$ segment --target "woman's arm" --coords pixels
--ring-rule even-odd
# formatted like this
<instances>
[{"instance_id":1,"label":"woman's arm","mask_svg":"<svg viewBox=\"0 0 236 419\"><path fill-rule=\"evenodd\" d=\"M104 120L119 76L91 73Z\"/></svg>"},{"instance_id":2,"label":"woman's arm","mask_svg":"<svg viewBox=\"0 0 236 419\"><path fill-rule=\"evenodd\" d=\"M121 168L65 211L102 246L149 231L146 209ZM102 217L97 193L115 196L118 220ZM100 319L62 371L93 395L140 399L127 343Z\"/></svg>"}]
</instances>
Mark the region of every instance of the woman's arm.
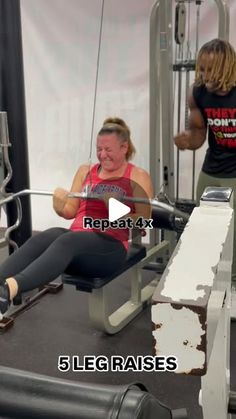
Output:
<instances>
[{"instance_id":1,"label":"woman's arm","mask_svg":"<svg viewBox=\"0 0 236 419\"><path fill-rule=\"evenodd\" d=\"M70 191L68 191L62 188L56 188L53 195L53 207L56 213L61 217L67 219L71 219L75 218L77 212L80 204L80 198L67 198L68 193L73 192L81 192L83 182L87 175L89 170L89 165L84 164L80 166L74 177Z\"/></svg>"},{"instance_id":2,"label":"woman's arm","mask_svg":"<svg viewBox=\"0 0 236 419\"><path fill-rule=\"evenodd\" d=\"M134 166L131 173L131 178L133 185L133 196L139 198L143 198L148 199L153 198L154 194L153 187L150 175L144 169ZM145 204L135 203L135 213L131 217L135 220L141 217L148 219L151 218L151 204Z\"/></svg>"}]
</instances>

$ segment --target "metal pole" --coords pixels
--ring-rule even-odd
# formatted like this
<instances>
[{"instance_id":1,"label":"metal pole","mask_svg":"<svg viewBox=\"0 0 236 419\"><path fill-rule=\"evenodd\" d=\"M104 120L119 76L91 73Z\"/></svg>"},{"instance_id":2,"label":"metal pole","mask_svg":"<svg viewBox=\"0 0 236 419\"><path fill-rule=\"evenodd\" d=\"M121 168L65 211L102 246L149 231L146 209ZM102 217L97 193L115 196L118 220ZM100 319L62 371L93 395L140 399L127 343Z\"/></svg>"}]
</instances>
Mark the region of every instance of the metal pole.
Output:
<instances>
[{"instance_id":1,"label":"metal pole","mask_svg":"<svg viewBox=\"0 0 236 419\"><path fill-rule=\"evenodd\" d=\"M160 54L159 58L160 62L160 78L161 82L159 86L161 97L161 124L162 152L164 179L165 190L168 196L169 196L173 199L175 194L174 191L174 158L173 135L173 70L172 66L173 62L172 49L172 1L166 0L161 0L160 5Z\"/></svg>"},{"instance_id":2,"label":"metal pole","mask_svg":"<svg viewBox=\"0 0 236 419\"><path fill-rule=\"evenodd\" d=\"M159 18L160 1L158 0L153 4L150 17L149 64L149 133L150 131L149 150L150 174L154 187L154 191L159 191L162 184L162 174L161 167L163 167L161 153L161 131L160 126L161 124L160 107L161 100L160 95L160 61L158 58L160 54L160 49ZM158 230L155 230L150 233L149 241L152 246L160 242Z\"/></svg>"},{"instance_id":3,"label":"metal pole","mask_svg":"<svg viewBox=\"0 0 236 419\"><path fill-rule=\"evenodd\" d=\"M13 175L7 186L7 192L15 192L25 188L29 187L29 172L28 159L27 136L25 102L23 60L20 6L20 0L0 0L0 27L1 59L1 75L0 110L7 112L9 135L12 145L9 150L9 156L12 167ZM22 203L22 208L24 216L20 227L12 233L12 238L19 246L25 242L32 234L31 219L30 197L26 197ZM14 224L17 214L16 208L13 202L7 208L7 217L9 226Z\"/></svg>"},{"instance_id":4,"label":"metal pole","mask_svg":"<svg viewBox=\"0 0 236 419\"><path fill-rule=\"evenodd\" d=\"M230 18L229 9L228 0L215 0L216 4L218 8L219 19L218 36L218 37L222 39L229 40L229 28Z\"/></svg>"},{"instance_id":5,"label":"metal pole","mask_svg":"<svg viewBox=\"0 0 236 419\"><path fill-rule=\"evenodd\" d=\"M155 191L160 189L162 182L160 178L161 174L161 148L160 125L160 91L159 87L161 82L160 79L160 62L159 58L160 50L159 18L160 0L159 0L154 3L151 11L150 22L150 44L149 59L150 85L149 89L150 95L149 117L150 131L150 151L149 155L150 161L150 173Z\"/></svg>"}]
</instances>

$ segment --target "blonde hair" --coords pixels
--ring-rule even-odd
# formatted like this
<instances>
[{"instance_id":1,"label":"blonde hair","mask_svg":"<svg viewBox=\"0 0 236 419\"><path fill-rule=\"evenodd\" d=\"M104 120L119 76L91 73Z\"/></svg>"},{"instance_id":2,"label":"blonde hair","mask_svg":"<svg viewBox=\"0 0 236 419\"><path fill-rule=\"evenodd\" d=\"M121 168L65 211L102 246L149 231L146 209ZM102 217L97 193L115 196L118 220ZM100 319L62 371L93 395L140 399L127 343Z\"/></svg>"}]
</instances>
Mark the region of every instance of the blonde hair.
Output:
<instances>
[{"instance_id":1,"label":"blonde hair","mask_svg":"<svg viewBox=\"0 0 236 419\"><path fill-rule=\"evenodd\" d=\"M221 39L216 38L204 44L201 48L198 54L196 65L195 84L199 86L204 84L200 69L201 61L203 54L213 54L211 65L212 66L210 72L209 77L210 81L216 83L216 88L225 91L229 90L236 85L236 54L234 49L229 42ZM204 70L207 72L207 69Z\"/></svg>"},{"instance_id":2,"label":"blonde hair","mask_svg":"<svg viewBox=\"0 0 236 419\"><path fill-rule=\"evenodd\" d=\"M136 151L131 139L131 135L130 130L125 121L120 118L116 117L110 117L106 119L105 119L103 123L103 125L98 134L99 135L101 135L111 133L116 133L123 144L124 143L128 142L128 149L126 155L126 159L127 161L132 159Z\"/></svg>"}]
</instances>

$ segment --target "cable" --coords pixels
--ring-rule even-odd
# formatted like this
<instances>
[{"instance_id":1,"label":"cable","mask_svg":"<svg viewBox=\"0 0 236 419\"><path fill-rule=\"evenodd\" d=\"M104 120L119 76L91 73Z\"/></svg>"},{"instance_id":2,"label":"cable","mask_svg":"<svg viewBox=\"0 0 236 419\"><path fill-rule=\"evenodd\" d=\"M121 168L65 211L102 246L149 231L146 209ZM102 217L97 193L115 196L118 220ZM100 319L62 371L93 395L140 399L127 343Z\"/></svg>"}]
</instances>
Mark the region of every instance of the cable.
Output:
<instances>
[{"instance_id":1,"label":"cable","mask_svg":"<svg viewBox=\"0 0 236 419\"><path fill-rule=\"evenodd\" d=\"M90 142L89 159L89 170L91 167L92 150L93 144L94 124L95 120L96 103L97 95L98 78L100 62L101 40L102 38L103 18L104 14L104 6L105 0L102 0L101 16L100 21L99 39L98 50L97 58L96 73L95 81L94 96L93 106L92 115L91 134Z\"/></svg>"}]
</instances>

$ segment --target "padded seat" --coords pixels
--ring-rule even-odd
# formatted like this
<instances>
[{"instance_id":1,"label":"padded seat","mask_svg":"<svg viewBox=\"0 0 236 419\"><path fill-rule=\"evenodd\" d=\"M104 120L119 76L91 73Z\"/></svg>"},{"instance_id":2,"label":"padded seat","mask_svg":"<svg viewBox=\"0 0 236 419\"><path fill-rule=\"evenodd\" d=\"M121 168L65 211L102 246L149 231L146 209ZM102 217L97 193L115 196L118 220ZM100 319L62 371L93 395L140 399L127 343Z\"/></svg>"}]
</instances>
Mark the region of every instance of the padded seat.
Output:
<instances>
[{"instance_id":1,"label":"padded seat","mask_svg":"<svg viewBox=\"0 0 236 419\"><path fill-rule=\"evenodd\" d=\"M124 264L116 271L111 275L101 278L97 277L93 278L81 276L70 275L65 273L62 275L62 279L63 283L73 285L75 286L77 290L89 292L92 292L93 289L98 289L102 287L107 284L115 278L120 275L125 271L135 265L146 256L146 249L144 246L136 244L132 244L129 249L127 253L127 258Z\"/></svg>"},{"instance_id":2,"label":"padded seat","mask_svg":"<svg viewBox=\"0 0 236 419\"><path fill-rule=\"evenodd\" d=\"M175 215L172 213L167 211L162 208L157 207L153 207L152 210L151 217L153 221L152 224L154 228L169 230L175 230Z\"/></svg>"},{"instance_id":3,"label":"padded seat","mask_svg":"<svg viewBox=\"0 0 236 419\"><path fill-rule=\"evenodd\" d=\"M186 409L174 411L160 402L151 394L147 390L142 384L136 383L124 385L105 385L89 383L80 383L76 381L61 379L6 367L0 366L0 373L1 377L0 386L0 405L1 417L6 419L27 418L41 419L45 418L50 419L127 419L187 419Z\"/></svg>"},{"instance_id":4,"label":"padded seat","mask_svg":"<svg viewBox=\"0 0 236 419\"><path fill-rule=\"evenodd\" d=\"M158 278L157 276L144 286L142 286L142 267L146 262L155 258L157 254L164 252L169 245L168 241L163 241L147 251L145 246L132 242L128 251L126 261L113 274L103 278L99 277L92 278L80 275L70 275L67 273L62 274L62 283L75 286L76 290L89 292L88 300L89 316L95 328L109 334L114 334L118 332L122 329L133 319L150 304L152 296L157 284ZM122 273L129 271L127 277L130 287L130 295L128 299L111 313L110 305L110 296L108 284L113 280L118 280Z\"/></svg>"}]
</instances>

